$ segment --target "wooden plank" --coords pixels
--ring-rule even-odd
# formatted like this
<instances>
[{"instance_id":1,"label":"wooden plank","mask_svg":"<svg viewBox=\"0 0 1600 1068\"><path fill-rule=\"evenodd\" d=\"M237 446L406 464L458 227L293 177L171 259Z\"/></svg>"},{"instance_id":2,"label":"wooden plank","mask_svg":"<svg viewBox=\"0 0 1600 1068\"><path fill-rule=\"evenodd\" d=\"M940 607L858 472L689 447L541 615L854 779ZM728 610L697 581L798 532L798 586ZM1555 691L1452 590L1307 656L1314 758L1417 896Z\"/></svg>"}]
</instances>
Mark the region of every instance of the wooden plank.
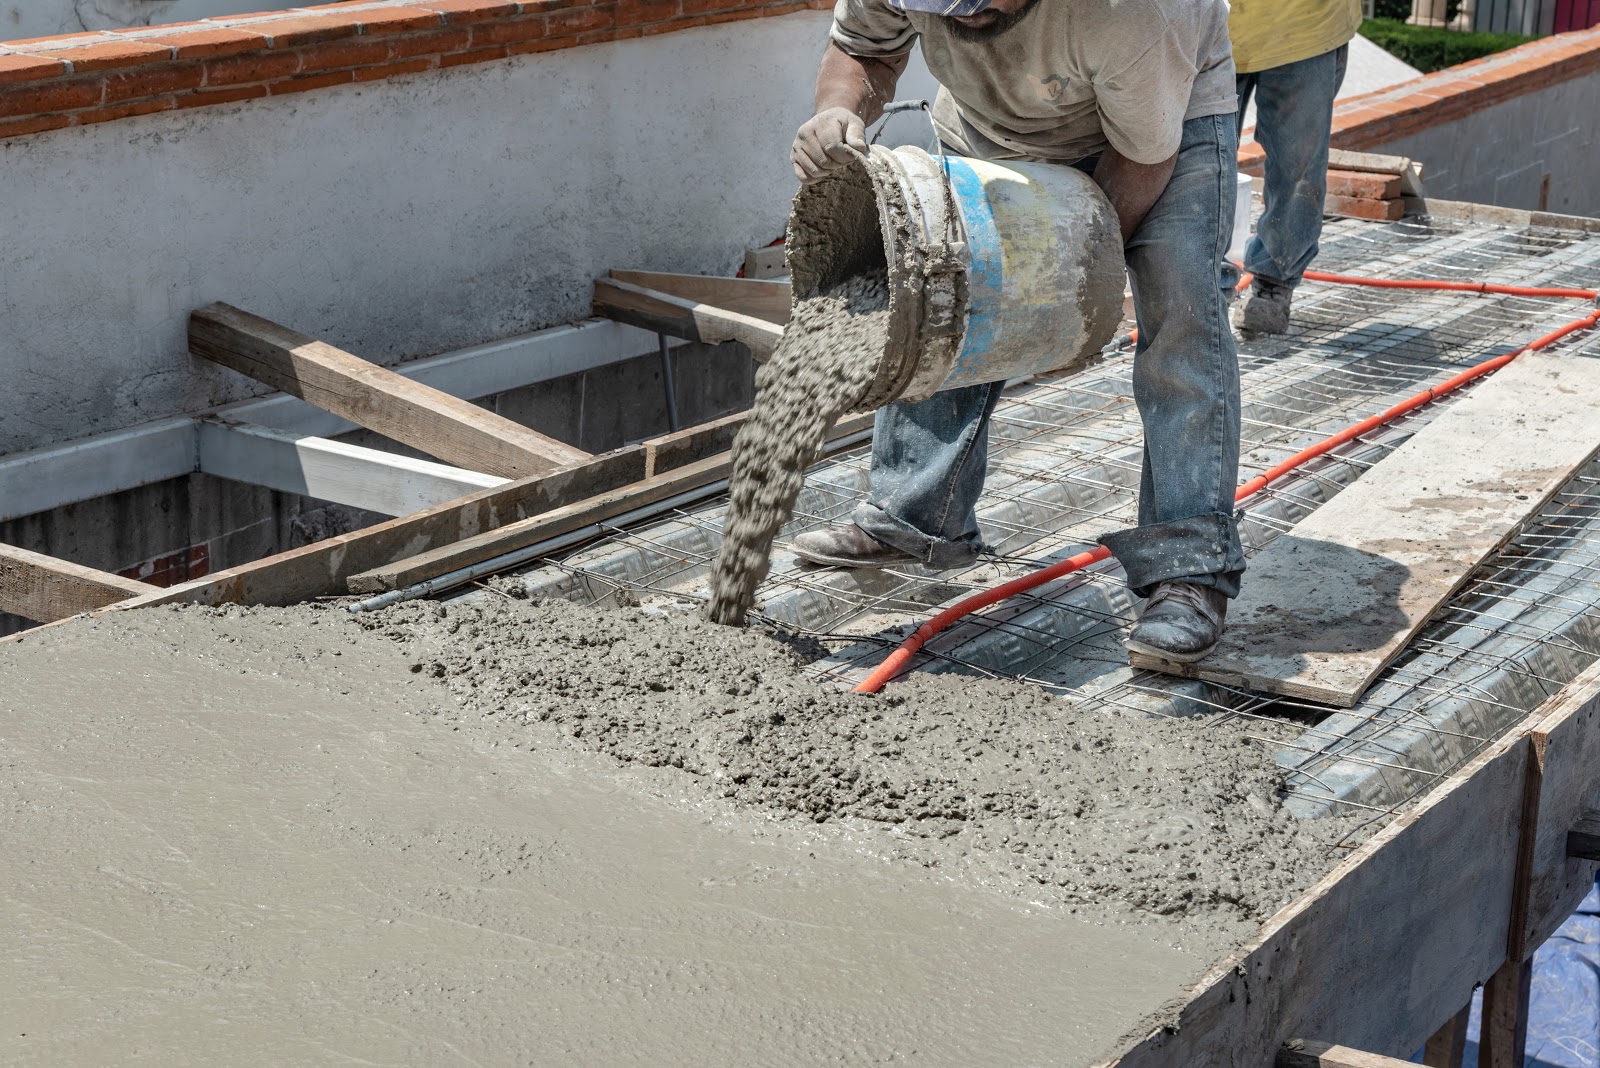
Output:
<instances>
[{"instance_id":1,"label":"wooden plank","mask_svg":"<svg viewBox=\"0 0 1600 1068\"><path fill-rule=\"evenodd\" d=\"M791 290L788 282L781 281L622 270L611 270L608 275L612 280L660 292L686 300L757 318L780 326L788 322L791 311Z\"/></svg>"},{"instance_id":2,"label":"wooden plank","mask_svg":"<svg viewBox=\"0 0 1600 1068\"><path fill-rule=\"evenodd\" d=\"M1324 1042L1294 1039L1280 1051L1275 1063L1276 1068L1414 1068L1412 1062L1365 1052L1344 1046Z\"/></svg>"},{"instance_id":3,"label":"wooden plank","mask_svg":"<svg viewBox=\"0 0 1600 1068\"><path fill-rule=\"evenodd\" d=\"M1444 601L1581 467L1600 450L1600 423L1593 415L1593 398L1600 390L1600 359L1533 352L1521 356L1459 400L1390 455L1250 561L1240 597L1230 605L1227 631L1213 653L1196 664L1180 665L1137 653L1130 657L1134 665L1350 708Z\"/></svg>"},{"instance_id":4,"label":"wooden plank","mask_svg":"<svg viewBox=\"0 0 1600 1068\"><path fill-rule=\"evenodd\" d=\"M319 341L225 304L214 304L190 314L189 351L240 372L340 416L457 466L510 478L542 475L586 458L588 454L462 400L416 382Z\"/></svg>"},{"instance_id":5,"label":"wooden plank","mask_svg":"<svg viewBox=\"0 0 1600 1068\"><path fill-rule=\"evenodd\" d=\"M668 470L729 450L738 431L748 419L749 412L743 412L644 442L647 452L646 475ZM840 419L829 432L829 439L834 440L859 433L873 427L875 412L849 414Z\"/></svg>"},{"instance_id":6,"label":"wooden plank","mask_svg":"<svg viewBox=\"0 0 1600 1068\"><path fill-rule=\"evenodd\" d=\"M155 591L156 587L138 581L5 544L0 544L0 611L8 612L36 622L47 623Z\"/></svg>"},{"instance_id":7,"label":"wooden plank","mask_svg":"<svg viewBox=\"0 0 1600 1068\"><path fill-rule=\"evenodd\" d=\"M1470 1001L1426 1041L1422 1063L1429 1068L1463 1068L1464 1057L1471 1012Z\"/></svg>"},{"instance_id":8,"label":"wooden plank","mask_svg":"<svg viewBox=\"0 0 1600 1068\"><path fill-rule=\"evenodd\" d=\"M538 516L350 576L348 586L352 594L374 594L408 587L619 515L726 478L731 470L731 452L722 452L663 474L659 473L607 496L571 508ZM871 413L857 413L840 420L828 433L829 452L870 428L874 417Z\"/></svg>"},{"instance_id":9,"label":"wooden plank","mask_svg":"<svg viewBox=\"0 0 1600 1068\"><path fill-rule=\"evenodd\" d=\"M1407 215L1425 215L1439 220L1493 226L1522 227L1540 227L1594 233L1600 233L1600 218L1564 214L1467 202L1452 201L1408 195L1404 197Z\"/></svg>"},{"instance_id":10,"label":"wooden plank","mask_svg":"<svg viewBox=\"0 0 1600 1068\"><path fill-rule=\"evenodd\" d=\"M349 575L443 545L637 481L644 475L644 447L632 446L545 476L525 479L463 497L445 504L233 568L153 594L119 603L121 609L177 602L209 604L232 603L286 605L344 591Z\"/></svg>"},{"instance_id":11,"label":"wooden plank","mask_svg":"<svg viewBox=\"0 0 1600 1068\"><path fill-rule=\"evenodd\" d=\"M219 420L199 421L199 470L213 475L395 516L433 507L474 492L507 484L508 479L335 441Z\"/></svg>"},{"instance_id":12,"label":"wooden plank","mask_svg":"<svg viewBox=\"0 0 1600 1068\"><path fill-rule=\"evenodd\" d=\"M1535 727L1534 738L1544 740L1543 782L1528 887L1527 924L1521 944L1532 949L1548 939L1580 903L1594 883L1595 865L1592 860L1568 856L1568 835L1590 813L1600 808L1600 662L1585 670L1546 704L1551 711L1546 721Z\"/></svg>"},{"instance_id":13,"label":"wooden plank","mask_svg":"<svg viewBox=\"0 0 1600 1068\"><path fill-rule=\"evenodd\" d=\"M1590 861L1600 861L1600 815L1591 812L1580 819L1568 832L1566 842L1567 857Z\"/></svg>"},{"instance_id":14,"label":"wooden plank","mask_svg":"<svg viewBox=\"0 0 1600 1068\"><path fill-rule=\"evenodd\" d=\"M1532 960L1507 960L1484 986L1477 1062L1480 1068L1524 1068Z\"/></svg>"},{"instance_id":15,"label":"wooden plank","mask_svg":"<svg viewBox=\"0 0 1600 1068\"><path fill-rule=\"evenodd\" d=\"M782 333L782 327L766 320L610 278L596 279L593 305L595 314L657 332L710 344L736 340L747 345L757 360L764 360L770 355Z\"/></svg>"}]
</instances>

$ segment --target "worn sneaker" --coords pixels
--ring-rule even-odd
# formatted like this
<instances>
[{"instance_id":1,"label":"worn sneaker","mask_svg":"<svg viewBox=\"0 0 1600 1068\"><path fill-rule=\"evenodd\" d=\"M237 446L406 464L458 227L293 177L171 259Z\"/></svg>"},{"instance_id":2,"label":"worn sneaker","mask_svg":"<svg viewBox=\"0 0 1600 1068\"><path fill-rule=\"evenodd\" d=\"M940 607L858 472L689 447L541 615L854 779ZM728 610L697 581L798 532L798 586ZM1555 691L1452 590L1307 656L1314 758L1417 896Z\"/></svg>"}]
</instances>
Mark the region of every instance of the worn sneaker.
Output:
<instances>
[{"instance_id":1,"label":"worn sneaker","mask_svg":"<svg viewBox=\"0 0 1600 1068\"><path fill-rule=\"evenodd\" d=\"M879 541L853 522L833 524L821 529L800 534L791 539L789 547L797 558L814 564L851 568L880 568L918 562L912 554Z\"/></svg>"},{"instance_id":2,"label":"worn sneaker","mask_svg":"<svg viewBox=\"0 0 1600 1068\"><path fill-rule=\"evenodd\" d=\"M1293 288L1274 282L1258 279L1252 284L1250 293L1238 307L1235 313L1235 324L1243 333L1257 335L1273 335L1286 333L1288 329Z\"/></svg>"},{"instance_id":3,"label":"worn sneaker","mask_svg":"<svg viewBox=\"0 0 1600 1068\"><path fill-rule=\"evenodd\" d=\"M1184 581L1168 581L1158 585L1125 643L1129 650L1175 662L1186 663L1201 659L1215 647L1223 631L1227 604L1227 597L1214 588Z\"/></svg>"}]
</instances>

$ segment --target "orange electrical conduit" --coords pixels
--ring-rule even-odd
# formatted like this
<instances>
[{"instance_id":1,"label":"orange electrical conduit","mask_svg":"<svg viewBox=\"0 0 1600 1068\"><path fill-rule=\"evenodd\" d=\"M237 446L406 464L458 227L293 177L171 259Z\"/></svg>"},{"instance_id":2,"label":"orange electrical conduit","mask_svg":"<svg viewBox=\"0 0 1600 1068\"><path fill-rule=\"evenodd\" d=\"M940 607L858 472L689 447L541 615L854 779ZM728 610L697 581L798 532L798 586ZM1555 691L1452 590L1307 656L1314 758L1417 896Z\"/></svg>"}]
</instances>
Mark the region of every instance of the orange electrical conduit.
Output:
<instances>
[{"instance_id":1,"label":"orange electrical conduit","mask_svg":"<svg viewBox=\"0 0 1600 1068\"><path fill-rule=\"evenodd\" d=\"M1502 367L1525 352L1540 350L1571 334L1600 325L1600 308L1514 350L1473 366L1294 455L1241 485L1236 492L1235 503L1250 497L1284 474L1374 429ZM1103 546L1074 555L1026 576L1022 576L966 598L936 614L913 633L852 691L874 695L901 672L926 642L962 618L998 602L1040 586L1110 557L1110 551ZM1564 296L1594 300L1595 290L1531 290L1520 287L1470 288L1469 291L1495 293L1518 288L1520 295ZM1392 288L1431 288L1452 289L1472 283L1414 282ZM1344 276L1324 275L1319 280L1338 279L1340 284L1382 283L1388 280L1351 280Z\"/></svg>"}]
</instances>

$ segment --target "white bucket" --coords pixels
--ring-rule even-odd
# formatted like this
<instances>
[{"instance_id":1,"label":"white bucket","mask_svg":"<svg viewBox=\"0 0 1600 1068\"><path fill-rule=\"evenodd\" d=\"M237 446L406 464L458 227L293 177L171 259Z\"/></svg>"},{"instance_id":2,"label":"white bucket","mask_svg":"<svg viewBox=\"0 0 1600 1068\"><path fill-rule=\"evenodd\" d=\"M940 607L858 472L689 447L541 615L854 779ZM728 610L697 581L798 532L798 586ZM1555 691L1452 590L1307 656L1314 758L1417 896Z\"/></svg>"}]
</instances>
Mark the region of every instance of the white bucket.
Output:
<instances>
[{"instance_id":1,"label":"white bucket","mask_svg":"<svg viewBox=\"0 0 1600 1068\"><path fill-rule=\"evenodd\" d=\"M1242 262L1245 252L1245 246L1251 233L1252 177L1239 171L1236 175L1236 199L1231 241L1226 255L1227 259L1236 263Z\"/></svg>"}]
</instances>

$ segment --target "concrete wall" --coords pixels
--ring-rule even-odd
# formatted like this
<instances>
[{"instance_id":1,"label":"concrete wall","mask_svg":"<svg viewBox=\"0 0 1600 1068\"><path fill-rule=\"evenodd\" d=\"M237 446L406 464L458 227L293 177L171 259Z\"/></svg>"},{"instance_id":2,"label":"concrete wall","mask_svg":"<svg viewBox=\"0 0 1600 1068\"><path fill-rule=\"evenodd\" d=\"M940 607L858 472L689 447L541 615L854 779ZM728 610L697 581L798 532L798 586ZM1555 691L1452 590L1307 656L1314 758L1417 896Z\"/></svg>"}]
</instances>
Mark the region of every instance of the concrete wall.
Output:
<instances>
[{"instance_id":1,"label":"concrete wall","mask_svg":"<svg viewBox=\"0 0 1600 1068\"><path fill-rule=\"evenodd\" d=\"M196 306L223 299L385 364L465 346L587 316L593 277L611 266L731 274L747 250L782 234L795 184L787 157L793 130L810 112L813 80L828 21L824 13L804 12L223 106L164 113L0 141L0 187L6 190L8 273L0 294L0 455L238 399L262 391L238 375L193 360L185 350L185 316Z\"/></svg>"},{"instance_id":2,"label":"concrete wall","mask_svg":"<svg viewBox=\"0 0 1600 1068\"><path fill-rule=\"evenodd\" d=\"M166 24L215 16L249 13L261 9L263 0L0 0L0 41L89 31Z\"/></svg>"},{"instance_id":3,"label":"concrete wall","mask_svg":"<svg viewBox=\"0 0 1600 1068\"><path fill-rule=\"evenodd\" d=\"M1401 154L1425 162L1425 185L1428 195L1444 199L1600 217L1600 181L1595 180L1600 158L1600 72L1538 88L1456 119L1412 132L1378 146L1373 150Z\"/></svg>"}]
</instances>

